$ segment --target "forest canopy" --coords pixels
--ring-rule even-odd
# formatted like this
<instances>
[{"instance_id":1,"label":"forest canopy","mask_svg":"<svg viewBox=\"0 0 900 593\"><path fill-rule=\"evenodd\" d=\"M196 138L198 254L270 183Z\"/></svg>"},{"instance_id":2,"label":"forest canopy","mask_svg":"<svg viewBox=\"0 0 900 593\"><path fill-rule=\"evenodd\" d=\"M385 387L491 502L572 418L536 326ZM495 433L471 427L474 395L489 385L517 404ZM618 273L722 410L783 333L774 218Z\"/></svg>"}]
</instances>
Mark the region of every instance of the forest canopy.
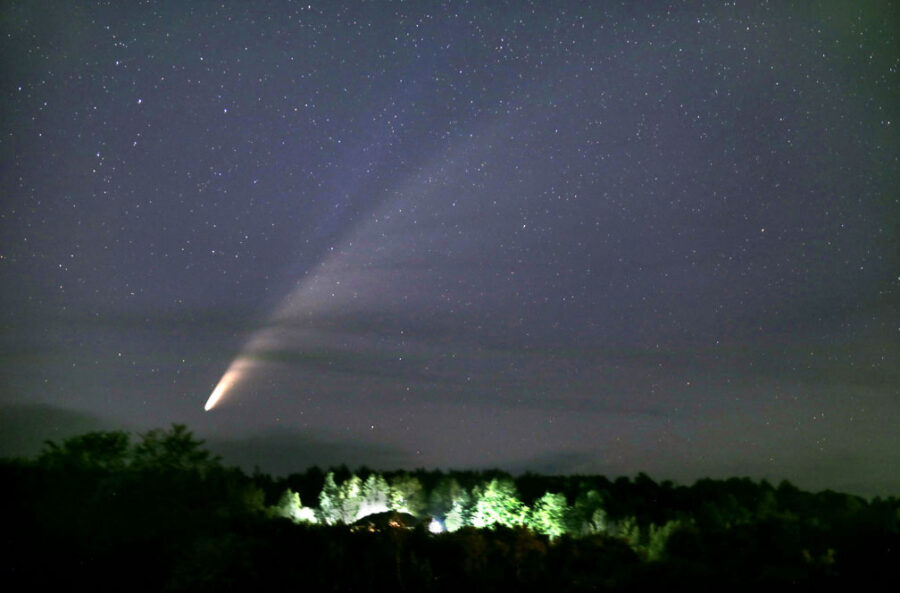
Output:
<instances>
[{"instance_id":1,"label":"forest canopy","mask_svg":"<svg viewBox=\"0 0 900 593\"><path fill-rule=\"evenodd\" d=\"M489 590L526 589L540 583L563 590L587 590L597 582L612 590L659 578L691 581L712 575L726 583L736 580L764 583L839 581L861 576L895 578L888 570L900 542L900 502L895 498L869 500L832 491L807 493L784 481L776 485L747 478L704 479L686 487L640 474L635 477L513 475L499 470L465 471L316 468L280 477L225 466L182 424L133 436L123 431L92 432L57 442L48 441L35 459L6 459L1 465L10 515L5 539L12 552L7 578L50 584L91 579L100 589L116 587L120 576L136 570L149 575L137 589L198 590L228 582L294 584L296 575L282 568L261 569L277 559L303 561L306 571L297 583L315 588L334 579L355 590L371 590L377 583L390 582L401 590L450 590L450 583ZM343 569L350 561L368 567L352 576ZM43 570L48 557L59 570Z\"/></svg>"}]
</instances>

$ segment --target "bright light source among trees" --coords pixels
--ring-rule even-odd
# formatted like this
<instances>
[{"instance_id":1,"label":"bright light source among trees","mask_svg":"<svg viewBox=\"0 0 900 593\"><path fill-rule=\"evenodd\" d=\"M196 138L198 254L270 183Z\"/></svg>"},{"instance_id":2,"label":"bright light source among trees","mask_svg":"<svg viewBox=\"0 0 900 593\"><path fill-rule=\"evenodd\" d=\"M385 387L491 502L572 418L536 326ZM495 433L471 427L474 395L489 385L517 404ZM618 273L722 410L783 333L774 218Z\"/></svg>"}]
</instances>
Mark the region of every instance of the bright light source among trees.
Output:
<instances>
[{"instance_id":1,"label":"bright light source among trees","mask_svg":"<svg viewBox=\"0 0 900 593\"><path fill-rule=\"evenodd\" d=\"M302 506L299 494L289 489L284 492L279 501L274 507L270 507L270 512L275 515L287 518L296 523L316 523L317 520L314 508Z\"/></svg>"}]
</instances>

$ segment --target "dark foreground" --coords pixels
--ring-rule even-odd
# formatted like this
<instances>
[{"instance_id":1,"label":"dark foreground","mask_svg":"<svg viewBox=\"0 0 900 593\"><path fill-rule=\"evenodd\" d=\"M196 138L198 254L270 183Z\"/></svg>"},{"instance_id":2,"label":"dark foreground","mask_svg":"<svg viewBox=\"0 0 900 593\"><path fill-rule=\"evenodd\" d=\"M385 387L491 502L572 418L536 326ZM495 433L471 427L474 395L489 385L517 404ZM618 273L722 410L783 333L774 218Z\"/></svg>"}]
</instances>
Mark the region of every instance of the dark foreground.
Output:
<instances>
[{"instance_id":1,"label":"dark foreground","mask_svg":"<svg viewBox=\"0 0 900 593\"><path fill-rule=\"evenodd\" d=\"M621 591L690 585L704 589L852 589L874 583L888 591L900 584L896 568L900 543L900 502L896 498L868 500L835 492L805 493L785 482L776 487L746 479L702 480L689 487L655 482L645 475L614 480L589 476L555 477L528 475L513 478L502 472L349 472L345 467L327 474L315 468L283 479L224 467L182 427L150 432L134 444L126 433L94 433L48 446L36 460L6 460L0 466L4 513L2 534L4 591L42 586L95 591L264 591L266 587L295 591ZM456 530L433 534L436 525ZM366 509L393 509L370 516Z\"/></svg>"}]
</instances>

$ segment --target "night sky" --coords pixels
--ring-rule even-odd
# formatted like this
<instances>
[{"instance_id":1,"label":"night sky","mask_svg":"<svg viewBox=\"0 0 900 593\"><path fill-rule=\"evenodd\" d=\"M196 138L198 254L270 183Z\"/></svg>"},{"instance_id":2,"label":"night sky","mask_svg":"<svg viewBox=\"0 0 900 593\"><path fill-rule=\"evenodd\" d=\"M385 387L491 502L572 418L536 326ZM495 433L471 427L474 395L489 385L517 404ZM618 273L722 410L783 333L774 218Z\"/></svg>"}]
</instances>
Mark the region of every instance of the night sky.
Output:
<instances>
[{"instance_id":1,"label":"night sky","mask_svg":"<svg viewBox=\"0 0 900 593\"><path fill-rule=\"evenodd\" d=\"M144 430L184 422L229 462L280 474L342 462L385 468L498 468L556 473L647 474L688 484L699 477L747 476L871 495L900 493L900 145L899 6L888 2L761 3L757 2L496 2L21 2L3 3L0 166L0 454L34 454L42 441L98 429ZM237 379L214 409L203 411L211 391L230 367Z\"/></svg>"}]
</instances>

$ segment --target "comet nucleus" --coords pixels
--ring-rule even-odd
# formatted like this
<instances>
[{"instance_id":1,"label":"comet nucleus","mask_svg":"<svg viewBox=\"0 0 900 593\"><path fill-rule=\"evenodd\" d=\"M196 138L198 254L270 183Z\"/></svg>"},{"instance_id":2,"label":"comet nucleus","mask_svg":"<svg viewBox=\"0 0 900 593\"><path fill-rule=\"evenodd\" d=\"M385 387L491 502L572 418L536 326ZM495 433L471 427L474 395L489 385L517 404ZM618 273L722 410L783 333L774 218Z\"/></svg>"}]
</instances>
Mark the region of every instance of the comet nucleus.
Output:
<instances>
[{"instance_id":1,"label":"comet nucleus","mask_svg":"<svg viewBox=\"0 0 900 593\"><path fill-rule=\"evenodd\" d=\"M220 400L227 391L243 376L246 369L244 364L239 360L235 360L229 367L214 389L204 407L205 411L211 410Z\"/></svg>"}]
</instances>

